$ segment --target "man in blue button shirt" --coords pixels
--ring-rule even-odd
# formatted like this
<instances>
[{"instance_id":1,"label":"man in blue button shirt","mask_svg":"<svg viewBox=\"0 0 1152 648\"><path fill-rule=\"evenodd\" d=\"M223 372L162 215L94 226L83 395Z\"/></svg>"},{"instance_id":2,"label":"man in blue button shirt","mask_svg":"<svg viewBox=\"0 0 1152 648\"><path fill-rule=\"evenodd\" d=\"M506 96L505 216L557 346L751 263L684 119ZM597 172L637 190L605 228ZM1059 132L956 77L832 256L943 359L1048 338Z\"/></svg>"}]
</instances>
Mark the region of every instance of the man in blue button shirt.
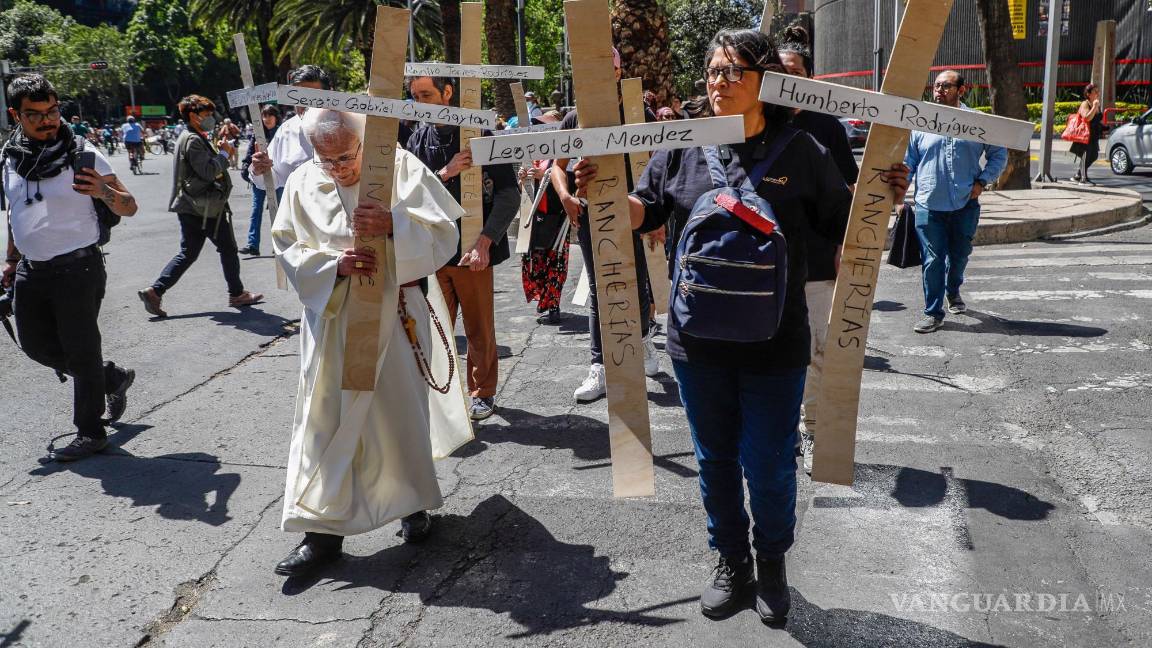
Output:
<instances>
[{"instance_id":1,"label":"man in blue button shirt","mask_svg":"<svg viewBox=\"0 0 1152 648\"><path fill-rule=\"evenodd\" d=\"M1002 147L914 131L911 136L905 160L916 186L914 207L917 232L922 246L923 261L924 317L913 329L918 333L929 333L940 329L945 315L944 303L947 298L949 313L960 314L966 310L960 291L980 214L979 197L986 186L997 179L1007 165L1007 150ZM933 86L934 101L944 105L968 109L960 100L965 91L965 81L958 72L949 70L940 73ZM985 157L985 165L981 169L981 156Z\"/></svg>"}]
</instances>

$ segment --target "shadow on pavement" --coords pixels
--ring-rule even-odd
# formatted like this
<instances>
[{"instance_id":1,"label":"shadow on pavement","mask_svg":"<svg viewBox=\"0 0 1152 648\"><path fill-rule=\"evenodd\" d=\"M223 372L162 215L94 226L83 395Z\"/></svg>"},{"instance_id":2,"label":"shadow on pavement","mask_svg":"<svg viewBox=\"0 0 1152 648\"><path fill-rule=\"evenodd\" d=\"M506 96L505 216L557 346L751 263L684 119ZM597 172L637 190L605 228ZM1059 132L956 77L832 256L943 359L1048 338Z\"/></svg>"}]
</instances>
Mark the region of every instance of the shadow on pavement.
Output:
<instances>
[{"instance_id":1,"label":"shadow on pavement","mask_svg":"<svg viewBox=\"0 0 1152 648\"><path fill-rule=\"evenodd\" d=\"M111 445L103 454L75 462L65 463L53 462L29 472L30 475L46 476L66 471L91 479L99 479L106 495L131 499L134 507L156 507L156 513L165 518L176 520L195 520L214 526L222 525L232 519L228 514L228 501L239 486L242 477L235 473L218 473L222 465L216 456L204 453L180 453L150 457L139 457L122 450L119 446L151 426L123 426L137 428L125 439L120 431L110 437ZM207 499L208 493L215 493L212 504Z\"/></svg>"},{"instance_id":2,"label":"shadow on pavement","mask_svg":"<svg viewBox=\"0 0 1152 648\"><path fill-rule=\"evenodd\" d=\"M612 570L608 556L597 556L592 545L567 544L556 539L545 526L500 494L482 501L469 515L436 515L433 536L419 547L401 544L365 557L347 557L318 576L287 579L281 591L288 596L301 594L322 581L338 584L338 590L369 587L388 592L416 593L425 606L483 609L506 615L524 629L505 638L514 639L548 634L557 631L606 623L659 627L680 622L684 619L653 616L646 613L690 602L697 597L666 602L631 611L606 611L587 607L615 591L616 583L630 574Z\"/></svg>"},{"instance_id":3,"label":"shadow on pavement","mask_svg":"<svg viewBox=\"0 0 1152 648\"><path fill-rule=\"evenodd\" d=\"M293 321L280 316L265 312L257 308L247 307L241 310L229 311L210 311L172 315L162 318L150 318L150 322L161 323L176 320L200 318L205 318L221 326L230 326L239 330L267 337L274 337L282 335L286 332L286 326Z\"/></svg>"},{"instance_id":4,"label":"shadow on pavement","mask_svg":"<svg viewBox=\"0 0 1152 648\"><path fill-rule=\"evenodd\" d=\"M20 640L24 632L31 624L29 620L23 619L11 630L0 635L0 648L6 648L10 646L15 646Z\"/></svg>"},{"instance_id":5,"label":"shadow on pavement","mask_svg":"<svg viewBox=\"0 0 1152 648\"><path fill-rule=\"evenodd\" d=\"M785 629L794 639L807 648L871 648L883 646L920 646L936 648L1000 648L995 644L973 641L957 634L922 623L878 613L838 608L822 608L808 601L796 589L792 588L792 609Z\"/></svg>"},{"instance_id":6,"label":"shadow on pavement","mask_svg":"<svg viewBox=\"0 0 1152 648\"><path fill-rule=\"evenodd\" d=\"M873 311L884 312L898 312L907 310L907 306L904 303L882 300L874 302L873 307Z\"/></svg>"},{"instance_id":7,"label":"shadow on pavement","mask_svg":"<svg viewBox=\"0 0 1152 648\"><path fill-rule=\"evenodd\" d=\"M1096 327L1064 323L1013 320L970 309L964 314L979 321L978 325L969 325L953 319L945 319L941 330L955 332L980 333L992 333L1017 336L1046 336L1082 338L1099 337L1108 333L1107 329Z\"/></svg>"},{"instance_id":8,"label":"shadow on pavement","mask_svg":"<svg viewBox=\"0 0 1152 648\"><path fill-rule=\"evenodd\" d=\"M887 510L901 508L935 508L944 512L953 540L960 549L975 550L969 527L967 509L982 509L1006 519L1024 521L1037 521L1046 519L1055 506L1019 489L986 481L955 478L951 467L941 467L938 473L907 467L879 464L856 464L853 490L859 495L851 497L814 497L811 508L854 508Z\"/></svg>"},{"instance_id":9,"label":"shadow on pavement","mask_svg":"<svg viewBox=\"0 0 1152 648\"><path fill-rule=\"evenodd\" d=\"M473 457L488 449L491 444L511 443L548 449L570 449L575 459L583 461L601 461L610 458L610 446L607 426L603 422L593 418L575 414L563 414L552 416L544 416L518 409L501 406L496 414L508 422L509 426L477 426L477 438L458 449L452 456L458 458ZM673 457L692 456L692 452L653 456L655 466L682 477L693 478L698 476L697 471L672 461ZM575 466L574 470L585 470L610 466L606 463L589 466Z\"/></svg>"}]
</instances>

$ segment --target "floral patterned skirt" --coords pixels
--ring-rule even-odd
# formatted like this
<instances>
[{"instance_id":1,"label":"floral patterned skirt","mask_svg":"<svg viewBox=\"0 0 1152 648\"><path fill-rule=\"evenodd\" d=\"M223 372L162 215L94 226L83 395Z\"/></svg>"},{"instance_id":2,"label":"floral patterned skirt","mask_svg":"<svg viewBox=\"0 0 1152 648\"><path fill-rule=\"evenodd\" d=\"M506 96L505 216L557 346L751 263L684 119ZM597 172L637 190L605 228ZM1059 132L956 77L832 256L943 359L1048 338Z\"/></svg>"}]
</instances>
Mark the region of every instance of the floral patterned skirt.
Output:
<instances>
[{"instance_id":1,"label":"floral patterned skirt","mask_svg":"<svg viewBox=\"0 0 1152 648\"><path fill-rule=\"evenodd\" d=\"M527 302L537 301L537 312L542 313L555 308L559 308L562 290L568 274L569 242L565 236L560 250L548 249L536 249L522 256L522 276L524 292Z\"/></svg>"}]
</instances>

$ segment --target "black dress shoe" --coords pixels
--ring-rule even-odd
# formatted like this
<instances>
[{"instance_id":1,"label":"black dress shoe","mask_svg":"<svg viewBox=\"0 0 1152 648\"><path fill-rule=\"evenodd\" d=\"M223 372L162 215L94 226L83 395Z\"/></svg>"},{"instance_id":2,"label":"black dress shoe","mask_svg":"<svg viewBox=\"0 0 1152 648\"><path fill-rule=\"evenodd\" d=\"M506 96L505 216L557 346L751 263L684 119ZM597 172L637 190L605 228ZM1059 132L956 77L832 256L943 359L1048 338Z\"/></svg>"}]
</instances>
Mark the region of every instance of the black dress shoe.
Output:
<instances>
[{"instance_id":1,"label":"black dress shoe","mask_svg":"<svg viewBox=\"0 0 1152 648\"><path fill-rule=\"evenodd\" d=\"M126 393L129 387L133 384L135 377L135 371L116 366L110 362L106 364L109 369L108 373L116 375L119 382L115 383L117 387L107 392L107 410L109 422L117 422L125 412L127 404Z\"/></svg>"},{"instance_id":2,"label":"black dress shoe","mask_svg":"<svg viewBox=\"0 0 1152 648\"><path fill-rule=\"evenodd\" d=\"M86 436L77 436L70 444L62 448L53 450L51 455L56 461L63 462L68 462L75 461L86 458L103 450L107 447L108 441L106 437L99 438Z\"/></svg>"},{"instance_id":3,"label":"black dress shoe","mask_svg":"<svg viewBox=\"0 0 1152 648\"><path fill-rule=\"evenodd\" d=\"M757 557L756 564L757 568L756 609L763 623L774 625L785 623L790 609L790 592L786 576L785 559L783 555L775 556Z\"/></svg>"},{"instance_id":4,"label":"black dress shoe","mask_svg":"<svg viewBox=\"0 0 1152 648\"><path fill-rule=\"evenodd\" d=\"M751 556L729 557L721 554L717 565L714 569L710 582L702 593L700 599L702 613L709 618L725 618L741 607L747 605L747 596L752 590L755 578Z\"/></svg>"},{"instance_id":5,"label":"black dress shoe","mask_svg":"<svg viewBox=\"0 0 1152 648\"><path fill-rule=\"evenodd\" d=\"M282 560L277 564L274 570L276 574L286 576L296 576L301 575L336 561L342 556L341 545L337 543L318 542L310 538L306 538Z\"/></svg>"},{"instance_id":6,"label":"black dress shoe","mask_svg":"<svg viewBox=\"0 0 1152 648\"><path fill-rule=\"evenodd\" d=\"M417 544L423 542L430 536L433 524L432 516L427 511L421 511L405 517L401 519L401 528L399 534L407 544Z\"/></svg>"}]
</instances>

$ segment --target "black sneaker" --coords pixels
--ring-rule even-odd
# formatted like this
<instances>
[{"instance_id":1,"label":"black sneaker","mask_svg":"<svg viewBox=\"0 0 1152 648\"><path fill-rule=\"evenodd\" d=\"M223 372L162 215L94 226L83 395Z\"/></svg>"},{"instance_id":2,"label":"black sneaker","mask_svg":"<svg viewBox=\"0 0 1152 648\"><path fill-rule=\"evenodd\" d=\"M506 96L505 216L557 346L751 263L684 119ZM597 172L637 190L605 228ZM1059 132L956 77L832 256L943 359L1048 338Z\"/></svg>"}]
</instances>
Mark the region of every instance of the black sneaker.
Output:
<instances>
[{"instance_id":1,"label":"black sneaker","mask_svg":"<svg viewBox=\"0 0 1152 648\"><path fill-rule=\"evenodd\" d=\"M560 310L558 307L550 309L543 313L539 314L536 320L537 324L552 325L558 324L561 319Z\"/></svg>"},{"instance_id":2,"label":"black sneaker","mask_svg":"<svg viewBox=\"0 0 1152 648\"><path fill-rule=\"evenodd\" d=\"M711 580L701 595L700 600L702 613L709 618L725 618L745 603L747 595L755 585L755 577L751 558L747 555L737 558L726 557L722 554L713 572Z\"/></svg>"},{"instance_id":3,"label":"black sneaker","mask_svg":"<svg viewBox=\"0 0 1152 648\"><path fill-rule=\"evenodd\" d=\"M934 332L938 330L942 327L942 319L930 316L926 316L914 326L914 332L924 334Z\"/></svg>"},{"instance_id":4,"label":"black sneaker","mask_svg":"<svg viewBox=\"0 0 1152 648\"><path fill-rule=\"evenodd\" d=\"M127 405L126 393L129 387L134 383L135 371L130 369L125 369L110 362L105 364L108 368L107 373L113 373L117 378L117 382L107 385L116 384L115 388L109 390L106 397L107 401L108 422L117 422L125 412Z\"/></svg>"},{"instance_id":5,"label":"black sneaker","mask_svg":"<svg viewBox=\"0 0 1152 648\"><path fill-rule=\"evenodd\" d=\"M958 293L956 296L947 296L948 309L951 314L961 314L967 311L966 305L961 296Z\"/></svg>"},{"instance_id":6,"label":"black sneaker","mask_svg":"<svg viewBox=\"0 0 1152 648\"><path fill-rule=\"evenodd\" d=\"M791 600L786 574L785 560L784 555L763 557L758 556L756 562L757 571L756 590L756 610L764 624L785 624L790 607Z\"/></svg>"},{"instance_id":7,"label":"black sneaker","mask_svg":"<svg viewBox=\"0 0 1152 648\"><path fill-rule=\"evenodd\" d=\"M495 411L494 398L490 397L474 397L471 399L470 414L471 420L476 421L484 420L490 417Z\"/></svg>"},{"instance_id":8,"label":"black sneaker","mask_svg":"<svg viewBox=\"0 0 1152 648\"><path fill-rule=\"evenodd\" d=\"M106 437L99 437L77 436L70 444L62 448L53 450L52 456L56 461L63 462L70 462L80 460L101 452L107 447L108 441Z\"/></svg>"},{"instance_id":9,"label":"black sneaker","mask_svg":"<svg viewBox=\"0 0 1152 648\"><path fill-rule=\"evenodd\" d=\"M261 256L258 248L247 246L238 250L238 254L250 256Z\"/></svg>"},{"instance_id":10,"label":"black sneaker","mask_svg":"<svg viewBox=\"0 0 1152 648\"><path fill-rule=\"evenodd\" d=\"M401 519L401 530L397 535L403 538L405 543L414 544L418 544L426 540L431 534L433 523L433 518L427 511L421 511L405 517Z\"/></svg>"}]
</instances>

